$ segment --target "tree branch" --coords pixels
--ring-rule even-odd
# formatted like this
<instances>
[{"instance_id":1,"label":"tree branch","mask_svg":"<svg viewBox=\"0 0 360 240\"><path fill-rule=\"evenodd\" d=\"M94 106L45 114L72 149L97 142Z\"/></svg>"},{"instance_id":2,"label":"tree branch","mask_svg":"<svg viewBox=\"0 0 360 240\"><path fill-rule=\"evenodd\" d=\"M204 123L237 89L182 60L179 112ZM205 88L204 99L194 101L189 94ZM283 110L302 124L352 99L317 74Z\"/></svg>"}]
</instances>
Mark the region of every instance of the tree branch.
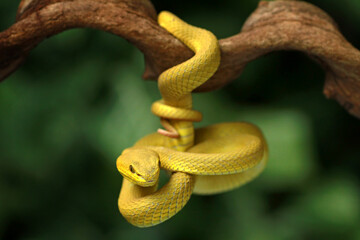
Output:
<instances>
[{"instance_id":1,"label":"tree branch","mask_svg":"<svg viewBox=\"0 0 360 240\"><path fill-rule=\"evenodd\" d=\"M239 34L219 41L222 53L221 66L211 79L197 90L202 91L209 91L220 88L238 77L247 63L269 52L281 50L298 50L306 53L322 65L326 73L324 93L327 97L335 99L352 114L360 118L360 52L355 48L342 36L333 20L322 10L308 3L297 1L276 1L272 2L260 2L258 7L247 20ZM193 54L188 48L159 26L156 21L156 11L149 0L22 0L18 9L17 22L6 30L0 33L0 80L5 78L19 67L26 57L30 50L46 38L71 28L93 28L112 33L126 39L142 51L145 57L145 71L143 77L147 79L156 79L161 72L190 58Z\"/></svg>"}]
</instances>

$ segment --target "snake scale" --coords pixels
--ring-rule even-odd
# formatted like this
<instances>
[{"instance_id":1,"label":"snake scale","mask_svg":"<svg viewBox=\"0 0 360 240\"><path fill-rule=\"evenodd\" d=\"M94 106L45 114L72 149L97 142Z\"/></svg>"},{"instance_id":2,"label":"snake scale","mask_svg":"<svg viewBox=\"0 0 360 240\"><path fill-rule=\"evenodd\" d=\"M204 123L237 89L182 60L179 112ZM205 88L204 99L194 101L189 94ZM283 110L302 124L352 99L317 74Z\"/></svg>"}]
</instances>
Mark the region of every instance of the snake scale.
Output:
<instances>
[{"instance_id":1,"label":"snake scale","mask_svg":"<svg viewBox=\"0 0 360 240\"><path fill-rule=\"evenodd\" d=\"M158 19L159 24L196 53L192 58L163 72L159 77L158 84L163 99L152 104L152 112L161 118L162 123L166 130L160 130L141 139L132 147L124 150L117 160L117 168L124 178L118 202L119 210L129 223L139 227L149 227L168 220L182 209L190 198L192 193L201 194L214 194L228 191L252 180L262 172L267 162L267 144L260 130L252 124L243 122L221 123L197 129L193 127L193 121L201 121L201 113L192 109L192 101L191 92L210 78L218 68L220 61L220 51L216 37L209 31L189 25L171 13L164 11L159 14ZM168 183L158 190L160 168L172 173Z\"/></svg>"}]
</instances>

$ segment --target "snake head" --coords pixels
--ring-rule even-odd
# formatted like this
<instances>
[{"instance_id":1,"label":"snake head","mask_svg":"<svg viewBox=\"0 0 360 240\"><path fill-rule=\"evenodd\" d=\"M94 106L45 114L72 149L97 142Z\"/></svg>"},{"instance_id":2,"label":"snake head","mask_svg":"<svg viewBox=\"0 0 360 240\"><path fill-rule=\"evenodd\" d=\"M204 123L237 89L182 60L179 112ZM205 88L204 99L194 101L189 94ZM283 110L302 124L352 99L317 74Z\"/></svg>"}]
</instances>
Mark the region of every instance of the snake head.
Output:
<instances>
[{"instance_id":1,"label":"snake head","mask_svg":"<svg viewBox=\"0 0 360 240\"><path fill-rule=\"evenodd\" d=\"M117 158L117 168L120 173L127 179L133 183L140 186L144 187L148 187L152 186L156 184L159 178L160 170L160 164L159 155L155 151L144 148L131 148L123 151L121 155Z\"/></svg>"}]
</instances>

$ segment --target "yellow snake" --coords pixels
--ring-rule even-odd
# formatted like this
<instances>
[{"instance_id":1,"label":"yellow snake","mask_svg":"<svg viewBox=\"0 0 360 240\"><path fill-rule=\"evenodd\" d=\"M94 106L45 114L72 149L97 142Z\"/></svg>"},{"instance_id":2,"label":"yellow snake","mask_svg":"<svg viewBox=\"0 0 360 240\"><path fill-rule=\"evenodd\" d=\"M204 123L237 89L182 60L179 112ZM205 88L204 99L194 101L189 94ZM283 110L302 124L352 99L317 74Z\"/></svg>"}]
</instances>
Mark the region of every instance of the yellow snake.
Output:
<instances>
[{"instance_id":1,"label":"yellow snake","mask_svg":"<svg viewBox=\"0 0 360 240\"><path fill-rule=\"evenodd\" d=\"M201 120L201 113L193 110L191 92L210 78L218 68L220 61L220 51L216 37L211 32L187 24L169 12L160 12L158 19L159 24L194 51L196 56L183 63L167 70L161 74L158 80L159 88L163 99L154 103L151 111L162 119L162 124L168 131L160 130L141 139L132 147L124 150L117 160L117 168L124 177L118 203L121 214L132 224L139 227L146 227L155 225L169 219L182 209L190 198L192 193L203 194L213 194L227 191L246 183L261 173L267 162L267 147L266 142L260 130L255 126L249 123L239 122L217 124L194 130L192 122ZM157 188L161 168L172 173L168 183L160 189Z\"/></svg>"}]
</instances>

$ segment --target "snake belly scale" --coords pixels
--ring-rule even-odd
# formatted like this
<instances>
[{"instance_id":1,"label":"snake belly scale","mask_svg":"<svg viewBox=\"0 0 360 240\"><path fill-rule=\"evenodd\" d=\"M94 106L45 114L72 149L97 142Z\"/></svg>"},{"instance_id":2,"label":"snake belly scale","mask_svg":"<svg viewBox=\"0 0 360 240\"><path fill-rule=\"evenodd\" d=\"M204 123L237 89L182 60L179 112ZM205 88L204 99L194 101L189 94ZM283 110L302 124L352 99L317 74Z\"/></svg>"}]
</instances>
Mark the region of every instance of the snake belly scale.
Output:
<instances>
[{"instance_id":1,"label":"snake belly scale","mask_svg":"<svg viewBox=\"0 0 360 240\"><path fill-rule=\"evenodd\" d=\"M192 121L201 121L201 113L193 110L191 92L210 78L218 68L220 61L220 51L216 37L211 32L187 24L169 12L161 12L158 18L159 24L194 51L194 57L162 73L158 79L159 89L162 96L162 100L155 102L152 107L152 112L156 115L167 121L178 134L179 138L173 138L155 132L141 139L132 147L124 150L117 160L117 168L124 177L122 187L118 201L119 210L129 223L139 227L149 227L168 220L182 209L190 198L192 193L201 194L214 194L228 191L249 182L261 173L266 165L268 156L267 144L261 131L254 124L239 122L221 123L198 129L194 129ZM171 177L166 185L158 189L160 167L171 173Z\"/></svg>"}]
</instances>

